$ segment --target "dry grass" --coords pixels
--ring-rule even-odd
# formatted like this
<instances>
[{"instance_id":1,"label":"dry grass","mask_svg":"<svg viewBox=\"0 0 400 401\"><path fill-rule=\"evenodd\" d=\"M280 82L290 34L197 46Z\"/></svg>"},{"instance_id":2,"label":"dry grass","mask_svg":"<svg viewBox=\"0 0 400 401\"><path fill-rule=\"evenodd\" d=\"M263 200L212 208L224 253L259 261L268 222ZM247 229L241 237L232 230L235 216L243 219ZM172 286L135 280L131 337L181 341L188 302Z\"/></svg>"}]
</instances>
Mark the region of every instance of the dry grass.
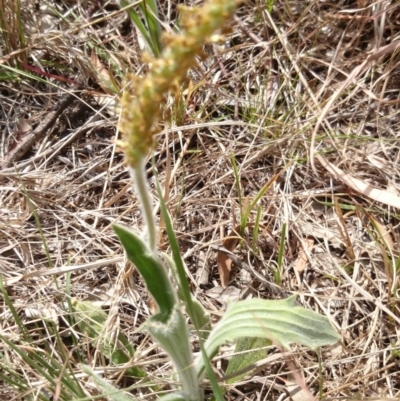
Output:
<instances>
[{"instance_id":1,"label":"dry grass","mask_svg":"<svg viewBox=\"0 0 400 401\"><path fill-rule=\"evenodd\" d=\"M311 392L326 399L379 399L400 397L400 316L398 292L400 218L399 121L399 65L400 5L394 1L328 1L291 2L276 0L269 14L263 2L242 4L225 43L206 47L207 56L191 74L186 87L170 101L165 114L172 116L171 127L159 133L155 160L161 184L166 188L169 205L194 292L211 314L221 315L228 297L271 297L268 287L254 275L234 264L229 287L222 291L217 271L215 246L239 224L240 205L230 155L235 156L243 189L242 202L249 202L275 174L282 173L261 202L261 226L254 248L251 224L244 244L234 253L273 283L273 271L281 268L281 291L299 293L299 303L329 316L344 342L321 352L321 365L315 353L296 347L284 359L276 349L241 382L227 387L229 399L245 400L288 399L299 401L304 394L290 395L290 362L300 369ZM121 88L125 71L142 74L146 67L140 59L140 42L126 15L114 2L96 1L41 3L22 1L21 14L26 50L20 50L20 30L13 1L0 0L8 32L0 40L0 90L3 169L0 173L0 272L14 306L36 341L33 348L56 343L51 332L35 336L40 321L52 320L65 332L66 273L68 266L81 266L71 272L71 296L101 302L108 309L110 322L131 337L138 350L136 362L161 384L170 381L170 364L146 336L133 333L149 314L148 297L137 274L124 261L122 249L110 225L116 222L139 228L142 220L123 165L122 155L115 145L117 117L115 88ZM65 91L75 93L76 100L21 158L5 165L14 147L54 109ZM1 342L0 355L32 385L32 394L43 394L41 378L12 350ZM17 343L21 334L7 307L1 304L0 334ZM83 343L84 360L99 368L107 364ZM176 18L175 5L165 1L162 19L172 27ZM4 383L0 385L2 399L27 399ZM232 348L225 348L215 368L221 379ZM287 228L281 267L277 263L283 226ZM107 376L122 387L132 384L111 370ZM81 378L88 396L97 393ZM137 388L131 392L139 397L151 397ZM50 267L60 271L54 276L44 274ZM72 367L77 373L75 355L70 354ZM381 190L374 197L368 184ZM164 237L160 232L160 245L167 251ZM249 219L254 223L256 210Z\"/></svg>"}]
</instances>

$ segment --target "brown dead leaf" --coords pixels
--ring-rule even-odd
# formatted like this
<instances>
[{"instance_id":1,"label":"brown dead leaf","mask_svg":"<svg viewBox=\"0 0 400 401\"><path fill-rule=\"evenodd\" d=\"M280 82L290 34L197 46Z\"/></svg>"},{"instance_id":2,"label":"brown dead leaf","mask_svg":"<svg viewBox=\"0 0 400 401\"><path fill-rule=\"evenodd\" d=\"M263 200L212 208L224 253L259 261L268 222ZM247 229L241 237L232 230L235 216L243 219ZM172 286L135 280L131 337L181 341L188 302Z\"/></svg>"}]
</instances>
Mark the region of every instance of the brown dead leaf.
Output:
<instances>
[{"instance_id":1,"label":"brown dead leaf","mask_svg":"<svg viewBox=\"0 0 400 401\"><path fill-rule=\"evenodd\" d=\"M291 357L284 357L286 364L291 372L286 379L284 379L287 389L290 395L292 401L314 401L317 399L312 394L305 381L303 376L290 358Z\"/></svg>"},{"instance_id":2,"label":"brown dead leaf","mask_svg":"<svg viewBox=\"0 0 400 401\"><path fill-rule=\"evenodd\" d=\"M230 273L232 266L232 260L228 257L226 253L219 251L217 255L217 265L222 287L225 288L227 287L230 279ZM231 232L228 237L224 239L222 246L229 251L232 252L234 251L240 240L240 237L238 237L237 233L240 229L240 226L236 226Z\"/></svg>"},{"instance_id":3,"label":"brown dead leaf","mask_svg":"<svg viewBox=\"0 0 400 401\"><path fill-rule=\"evenodd\" d=\"M11 154L18 148L19 148L24 141L28 135L32 130L32 126L28 123L28 121L24 119L20 119L17 124L17 128L14 135L14 140L10 145L8 149L7 153L5 156L6 161L7 159L9 154Z\"/></svg>"},{"instance_id":4,"label":"brown dead leaf","mask_svg":"<svg viewBox=\"0 0 400 401\"><path fill-rule=\"evenodd\" d=\"M294 263L293 267L297 272L302 273L304 270L306 266L308 260L308 256L307 255L311 250L313 247L315 242L313 238L304 238L301 245L302 247L295 262Z\"/></svg>"},{"instance_id":5,"label":"brown dead leaf","mask_svg":"<svg viewBox=\"0 0 400 401\"><path fill-rule=\"evenodd\" d=\"M343 214L338 201L337 197L334 197L334 202L337 220L338 220L338 224L337 226L345 244L348 256L349 256L350 260L355 260L356 258L352 243L346 224Z\"/></svg>"},{"instance_id":6,"label":"brown dead leaf","mask_svg":"<svg viewBox=\"0 0 400 401\"><path fill-rule=\"evenodd\" d=\"M198 271L199 273L198 281L199 285L206 285L209 283L210 267L208 263L207 257L205 252L201 250L200 251L197 260Z\"/></svg>"},{"instance_id":7,"label":"brown dead leaf","mask_svg":"<svg viewBox=\"0 0 400 401\"><path fill-rule=\"evenodd\" d=\"M206 291L207 296L211 298L216 299L223 305L225 305L229 303L230 302L235 302L239 300L240 295L241 291L237 288L232 286L228 286L225 288L218 286Z\"/></svg>"},{"instance_id":8,"label":"brown dead leaf","mask_svg":"<svg viewBox=\"0 0 400 401\"><path fill-rule=\"evenodd\" d=\"M112 85L112 81L109 72L104 66L100 60L95 52L96 51L92 51L91 56L91 63L97 73L97 76L93 77L97 80L97 82L104 92L110 95L114 95L113 91L111 89Z\"/></svg>"},{"instance_id":9,"label":"brown dead leaf","mask_svg":"<svg viewBox=\"0 0 400 401\"><path fill-rule=\"evenodd\" d=\"M17 129L19 134L23 135L27 133L32 130L32 126L28 123L28 121L24 119L20 119L18 123L18 125Z\"/></svg>"},{"instance_id":10,"label":"brown dead leaf","mask_svg":"<svg viewBox=\"0 0 400 401\"><path fill-rule=\"evenodd\" d=\"M285 386L287 390L290 395L292 401L315 401L315 397L313 396L312 395L308 389L306 390L305 388L294 382L288 381L286 381L286 385Z\"/></svg>"},{"instance_id":11,"label":"brown dead leaf","mask_svg":"<svg viewBox=\"0 0 400 401\"><path fill-rule=\"evenodd\" d=\"M394 243L390 230L376 219L371 216L368 217L372 220L373 220L374 226L375 224L376 229L384 240L387 247L391 252L396 252Z\"/></svg>"},{"instance_id":12,"label":"brown dead leaf","mask_svg":"<svg viewBox=\"0 0 400 401\"><path fill-rule=\"evenodd\" d=\"M53 322L58 329L59 325L59 317L61 312L60 308L55 305L45 306L40 304L36 304L38 305L33 305L25 308L24 310L26 318L33 319L49 321Z\"/></svg>"},{"instance_id":13,"label":"brown dead leaf","mask_svg":"<svg viewBox=\"0 0 400 401\"><path fill-rule=\"evenodd\" d=\"M397 257L399 253L394 249L395 245L392 237L390 232L387 228L371 215L367 212L367 216L370 222L379 236L378 241L378 245L381 251L383 265L389 288L392 288L394 277L393 271L388 260L387 250L389 250L390 254Z\"/></svg>"},{"instance_id":14,"label":"brown dead leaf","mask_svg":"<svg viewBox=\"0 0 400 401\"><path fill-rule=\"evenodd\" d=\"M383 190L372 186L372 185L354 177L346 173L342 170L328 161L327 161L322 155L315 156L321 164L336 178L340 180L355 191L360 193L369 198L382 203L396 208L400 208L400 197L386 190Z\"/></svg>"}]
</instances>

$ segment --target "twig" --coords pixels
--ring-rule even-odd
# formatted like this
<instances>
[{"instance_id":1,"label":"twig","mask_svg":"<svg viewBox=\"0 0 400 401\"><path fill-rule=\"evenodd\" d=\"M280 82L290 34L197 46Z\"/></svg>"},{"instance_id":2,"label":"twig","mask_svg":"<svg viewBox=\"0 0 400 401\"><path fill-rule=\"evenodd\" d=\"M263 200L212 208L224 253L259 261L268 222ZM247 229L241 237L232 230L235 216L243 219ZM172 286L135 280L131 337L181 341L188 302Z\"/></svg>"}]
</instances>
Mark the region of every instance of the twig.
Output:
<instances>
[{"instance_id":1,"label":"twig","mask_svg":"<svg viewBox=\"0 0 400 401\"><path fill-rule=\"evenodd\" d=\"M57 119L63 112L73 101L77 97L73 94L69 93L63 97L54 110L50 112L38 126L30 133L26 135L21 144L17 143L14 149L9 152L6 156L2 164L2 168L6 168L11 166L22 158L36 142L42 138L49 129L53 126Z\"/></svg>"},{"instance_id":2,"label":"twig","mask_svg":"<svg viewBox=\"0 0 400 401\"><path fill-rule=\"evenodd\" d=\"M276 296L278 296L281 298L286 298L291 295L291 294L284 291L277 286L272 284L261 274L249 265L242 261L239 257L232 253L222 246L213 245L211 248L216 251L225 253L230 259L242 269L246 270L251 274L255 276L261 282L265 284L270 292Z\"/></svg>"}]
</instances>

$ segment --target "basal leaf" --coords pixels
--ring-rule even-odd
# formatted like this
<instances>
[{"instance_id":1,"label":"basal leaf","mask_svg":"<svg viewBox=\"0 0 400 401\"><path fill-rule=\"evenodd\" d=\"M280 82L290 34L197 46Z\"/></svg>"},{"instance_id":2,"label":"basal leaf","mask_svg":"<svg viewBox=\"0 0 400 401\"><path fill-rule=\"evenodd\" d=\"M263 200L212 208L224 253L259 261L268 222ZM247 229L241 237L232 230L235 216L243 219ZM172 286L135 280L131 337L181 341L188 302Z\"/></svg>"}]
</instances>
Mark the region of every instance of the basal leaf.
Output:
<instances>
[{"instance_id":1,"label":"basal leaf","mask_svg":"<svg viewBox=\"0 0 400 401\"><path fill-rule=\"evenodd\" d=\"M189 341L189 333L186 321L180 309L180 305L176 305L170 316L170 319L166 322L161 322L157 319L157 315L150 318L142 325L143 329L147 330L156 341L167 353L171 358L173 362L182 384L183 392L187 394L187 401L202 400L202 391L199 386L197 375L193 365L193 355L191 351L191 345Z\"/></svg>"},{"instance_id":2,"label":"basal leaf","mask_svg":"<svg viewBox=\"0 0 400 401\"><path fill-rule=\"evenodd\" d=\"M288 350L290 343L297 343L314 349L320 346L332 344L339 340L339 336L335 331L327 318L312 311L295 305L295 295L282 300L270 300L254 299L241 301L230 305L223 317L211 333L205 344L206 352L211 358L217 351L219 346L227 342L243 337L255 337L266 338L281 345ZM200 374L203 370L203 362L201 356L197 362L197 369Z\"/></svg>"},{"instance_id":3,"label":"basal leaf","mask_svg":"<svg viewBox=\"0 0 400 401\"><path fill-rule=\"evenodd\" d=\"M235 355L233 355L229 362L228 367L225 373L227 375L234 373L266 357L267 351L264 347L271 345L271 341L265 338L251 337L246 337L242 338L239 338L236 344L235 351ZM237 381L242 379L247 373L237 375L226 382L233 383Z\"/></svg>"},{"instance_id":4,"label":"basal leaf","mask_svg":"<svg viewBox=\"0 0 400 401\"><path fill-rule=\"evenodd\" d=\"M120 332L116 342L109 332L108 334L106 329L107 313L99 306L87 301L81 301L74 299L72 304L77 312L76 321L81 331L90 341L93 346L99 347L102 353L116 365L123 365L129 362L134 355L135 351L133 346L129 342L125 335ZM142 370L134 367L126 368L126 374L133 377L145 377L146 373Z\"/></svg>"},{"instance_id":5,"label":"basal leaf","mask_svg":"<svg viewBox=\"0 0 400 401\"><path fill-rule=\"evenodd\" d=\"M109 400L114 401L134 401L138 399L131 396L129 396L121 390L116 388L111 384L103 378L97 375L89 366L85 365L81 365L83 371L91 377L94 381L98 387L100 387Z\"/></svg>"}]
</instances>

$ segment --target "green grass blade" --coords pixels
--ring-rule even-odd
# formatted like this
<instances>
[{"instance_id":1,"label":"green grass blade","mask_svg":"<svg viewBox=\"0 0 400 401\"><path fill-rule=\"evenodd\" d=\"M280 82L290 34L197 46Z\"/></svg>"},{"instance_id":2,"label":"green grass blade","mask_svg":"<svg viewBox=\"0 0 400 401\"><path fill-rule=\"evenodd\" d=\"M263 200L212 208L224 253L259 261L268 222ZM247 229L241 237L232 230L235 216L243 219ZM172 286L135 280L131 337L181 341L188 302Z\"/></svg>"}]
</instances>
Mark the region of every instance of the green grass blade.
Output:
<instances>
[{"instance_id":1,"label":"green grass blade","mask_svg":"<svg viewBox=\"0 0 400 401\"><path fill-rule=\"evenodd\" d=\"M8 293L6 289L3 284L2 276L0 273L0 292L3 296L4 301L9 309L14 319L14 320L22 334L24 339L27 343L29 343L33 342L33 340L25 326L21 320L9 297Z\"/></svg>"},{"instance_id":2,"label":"green grass blade","mask_svg":"<svg viewBox=\"0 0 400 401\"><path fill-rule=\"evenodd\" d=\"M276 284L280 285L281 283L282 267L284 251L285 242L286 236L286 231L287 225L285 222L282 227L282 231L280 239L280 244L278 253L277 268L277 269L275 273L275 280Z\"/></svg>"},{"instance_id":3,"label":"green grass blade","mask_svg":"<svg viewBox=\"0 0 400 401\"><path fill-rule=\"evenodd\" d=\"M247 223L250 214L253 209L262 197L277 179L277 178L290 166L288 165L280 172L274 175L261 189L257 194L256 196L247 208L241 220Z\"/></svg>"},{"instance_id":4,"label":"green grass blade","mask_svg":"<svg viewBox=\"0 0 400 401\"><path fill-rule=\"evenodd\" d=\"M0 356L0 380L12 387L18 389L22 392L24 392L30 389L30 386L20 374L16 373L14 369L5 365L6 359L2 353Z\"/></svg>"},{"instance_id":5,"label":"green grass blade","mask_svg":"<svg viewBox=\"0 0 400 401\"><path fill-rule=\"evenodd\" d=\"M262 214L262 207L260 206L258 206L257 210L257 214L255 224L253 230L253 234L252 249L255 254L256 250L258 240L259 230Z\"/></svg>"},{"instance_id":6,"label":"green grass blade","mask_svg":"<svg viewBox=\"0 0 400 401\"><path fill-rule=\"evenodd\" d=\"M131 8L127 9L128 14L131 19L133 23L140 32L154 57L158 57L161 53L161 49L160 32L158 21L152 14L148 12L146 7L142 2L139 6L142 12L144 18L148 24L148 26L145 25L136 11ZM152 11L157 16L157 8L155 4L150 4L154 2L148 2ZM128 7L131 3L127 0L120 0L121 6L124 7Z\"/></svg>"},{"instance_id":7,"label":"green grass blade","mask_svg":"<svg viewBox=\"0 0 400 401\"><path fill-rule=\"evenodd\" d=\"M207 339L212 328L209 314L206 311L198 301L192 296L192 304L195 316L200 328L199 331L200 338L204 341ZM174 261L168 254L163 254L163 258L165 259L174 275L176 279L178 274ZM177 294L179 299L186 304L186 301L181 288L178 285L178 292Z\"/></svg>"},{"instance_id":8,"label":"green grass blade","mask_svg":"<svg viewBox=\"0 0 400 401\"><path fill-rule=\"evenodd\" d=\"M56 383L54 377L48 372L53 370L53 367L49 364L42 358L35 353L28 355L24 350L14 343L5 338L4 336L0 335L0 339L11 349L15 352L32 368L38 373L44 377L54 387Z\"/></svg>"},{"instance_id":9,"label":"green grass blade","mask_svg":"<svg viewBox=\"0 0 400 401\"><path fill-rule=\"evenodd\" d=\"M157 2L153 0L143 0L143 2L139 4L139 6L146 21L148 28L149 35L151 39L153 47L154 47L155 51L154 55L157 57L160 56L162 49L161 36L161 32L160 25L158 19L158 9Z\"/></svg>"},{"instance_id":10,"label":"green grass blade","mask_svg":"<svg viewBox=\"0 0 400 401\"><path fill-rule=\"evenodd\" d=\"M193 310L192 303L192 299L190 289L187 278L186 273L180 252L179 245L173 229L172 222L169 214L166 207L162 193L162 192L157 180L157 188L158 194L160 201L160 206L161 212L164 222L172 252L172 257L176 267L178 282L179 287L182 292L182 296L187 306L187 311L194 324L197 329L200 329L199 322L197 322L196 316Z\"/></svg>"},{"instance_id":11,"label":"green grass blade","mask_svg":"<svg viewBox=\"0 0 400 401\"><path fill-rule=\"evenodd\" d=\"M156 183L160 204L161 213L164 220L167 233L173 256L173 259L177 269L180 289L181 289L186 303L188 313L195 327L200 340L199 343L204 362L205 369L211 384L215 397L217 401L223 401L223 395L219 387L214 373L204 347L203 341L201 341L201 321L199 321L195 312L195 307L193 306L191 294L185 270L180 252L179 245L173 228L171 219L166 206L158 180L157 179Z\"/></svg>"},{"instance_id":12,"label":"green grass blade","mask_svg":"<svg viewBox=\"0 0 400 401\"><path fill-rule=\"evenodd\" d=\"M236 190L237 190L239 207L240 213L240 235L243 236L247 222L247 220L243 214L243 206L242 191L239 173L237 166L236 161L233 154L232 153L230 158L235 178Z\"/></svg>"}]
</instances>

